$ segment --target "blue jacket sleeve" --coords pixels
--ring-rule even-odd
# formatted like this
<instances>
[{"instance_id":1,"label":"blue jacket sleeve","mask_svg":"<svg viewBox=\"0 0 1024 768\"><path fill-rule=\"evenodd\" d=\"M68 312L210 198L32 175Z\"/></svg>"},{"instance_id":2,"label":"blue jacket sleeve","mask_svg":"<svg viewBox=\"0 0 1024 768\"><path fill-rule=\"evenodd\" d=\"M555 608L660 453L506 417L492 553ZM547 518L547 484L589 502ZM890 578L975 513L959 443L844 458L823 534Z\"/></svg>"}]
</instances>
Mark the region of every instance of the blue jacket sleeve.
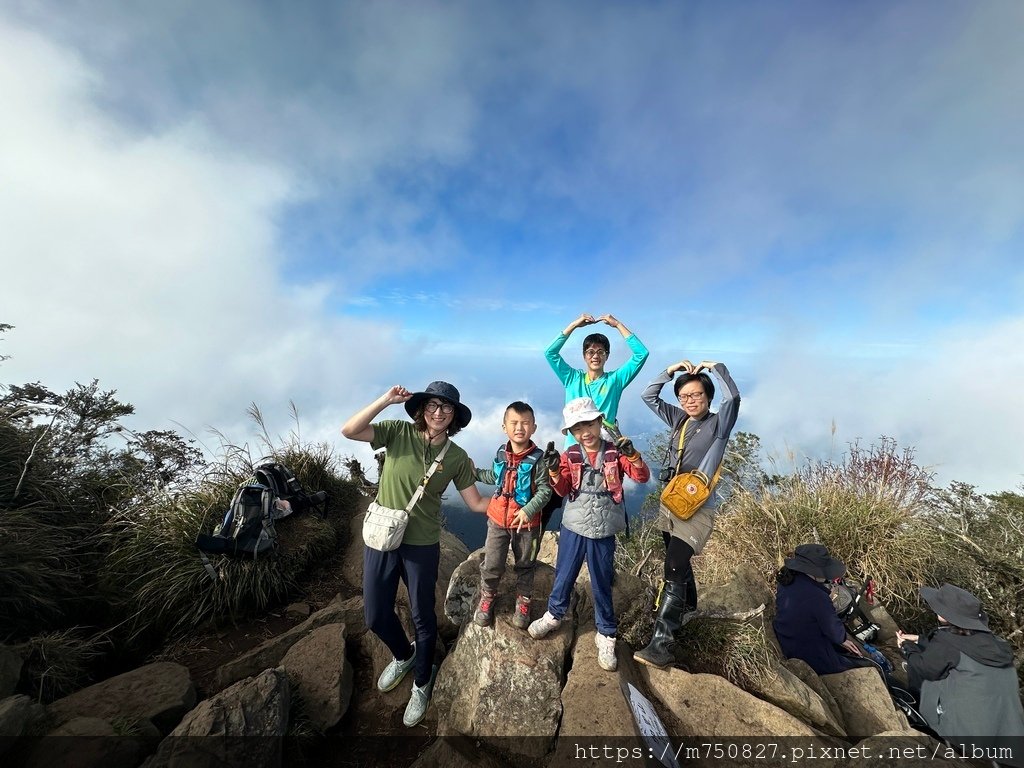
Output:
<instances>
[{"instance_id":1,"label":"blue jacket sleeve","mask_svg":"<svg viewBox=\"0 0 1024 768\"><path fill-rule=\"evenodd\" d=\"M629 360L617 369L614 373L616 379L623 390L638 374L649 356L649 352L645 345L638 338L634 333L625 340L633 353Z\"/></svg>"},{"instance_id":2,"label":"blue jacket sleeve","mask_svg":"<svg viewBox=\"0 0 1024 768\"><path fill-rule=\"evenodd\" d=\"M549 364L563 385L567 387L571 380L575 370L568 364L560 353L568 337L560 332L545 351L545 356Z\"/></svg>"}]
</instances>

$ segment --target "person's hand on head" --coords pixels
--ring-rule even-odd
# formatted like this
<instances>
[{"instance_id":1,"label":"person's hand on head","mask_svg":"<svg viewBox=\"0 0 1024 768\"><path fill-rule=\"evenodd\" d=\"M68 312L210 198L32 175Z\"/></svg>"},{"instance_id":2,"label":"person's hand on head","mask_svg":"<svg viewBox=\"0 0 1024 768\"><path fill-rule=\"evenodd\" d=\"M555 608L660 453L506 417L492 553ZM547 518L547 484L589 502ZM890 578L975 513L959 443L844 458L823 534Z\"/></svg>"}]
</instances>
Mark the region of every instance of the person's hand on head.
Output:
<instances>
[{"instance_id":1,"label":"person's hand on head","mask_svg":"<svg viewBox=\"0 0 1024 768\"><path fill-rule=\"evenodd\" d=\"M683 360L670 366L665 371L671 375L674 375L678 370L688 374L693 372L694 368L693 364L688 360Z\"/></svg>"},{"instance_id":2,"label":"person's hand on head","mask_svg":"<svg viewBox=\"0 0 1024 768\"><path fill-rule=\"evenodd\" d=\"M576 327L581 327L593 324L598 321L592 314L588 313L582 313L576 321L573 322Z\"/></svg>"},{"instance_id":3,"label":"person's hand on head","mask_svg":"<svg viewBox=\"0 0 1024 768\"><path fill-rule=\"evenodd\" d=\"M388 404L394 404L406 402L411 398L413 393L404 387L399 385L394 385L385 394Z\"/></svg>"},{"instance_id":4,"label":"person's hand on head","mask_svg":"<svg viewBox=\"0 0 1024 768\"><path fill-rule=\"evenodd\" d=\"M698 373L704 370L711 370L714 366L718 364L716 361L704 360L693 369L692 373Z\"/></svg>"}]
</instances>

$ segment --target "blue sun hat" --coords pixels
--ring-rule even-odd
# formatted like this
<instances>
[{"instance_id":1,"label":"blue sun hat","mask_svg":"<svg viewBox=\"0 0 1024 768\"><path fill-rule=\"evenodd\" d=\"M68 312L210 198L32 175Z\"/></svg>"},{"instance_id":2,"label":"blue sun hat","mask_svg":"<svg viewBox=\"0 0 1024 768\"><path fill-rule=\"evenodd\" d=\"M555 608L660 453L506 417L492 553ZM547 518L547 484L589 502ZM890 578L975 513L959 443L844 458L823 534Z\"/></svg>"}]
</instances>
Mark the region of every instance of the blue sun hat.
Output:
<instances>
[{"instance_id":1,"label":"blue sun hat","mask_svg":"<svg viewBox=\"0 0 1024 768\"><path fill-rule=\"evenodd\" d=\"M463 428L469 424L472 417L470 409L460 402L460 394L457 388L451 384L443 381L434 381L429 384L424 391L415 393L404 405L408 414L414 418L421 405L431 398L437 398L450 403L455 407L455 412L453 422L458 428Z\"/></svg>"}]
</instances>

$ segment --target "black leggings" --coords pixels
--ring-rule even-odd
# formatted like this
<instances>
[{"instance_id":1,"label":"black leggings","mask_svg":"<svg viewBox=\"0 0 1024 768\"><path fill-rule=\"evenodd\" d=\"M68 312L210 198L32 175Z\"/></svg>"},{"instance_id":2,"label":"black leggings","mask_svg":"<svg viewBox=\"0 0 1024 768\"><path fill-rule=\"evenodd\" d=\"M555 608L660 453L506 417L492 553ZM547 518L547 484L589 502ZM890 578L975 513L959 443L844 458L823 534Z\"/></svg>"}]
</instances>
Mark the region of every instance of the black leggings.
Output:
<instances>
[{"instance_id":1,"label":"black leggings","mask_svg":"<svg viewBox=\"0 0 1024 768\"><path fill-rule=\"evenodd\" d=\"M695 553L691 546L683 540L672 536L666 532L661 532L666 546L664 573L665 581L678 585L681 589L691 609L697 607L697 594L695 578L692 570L691 559Z\"/></svg>"}]
</instances>

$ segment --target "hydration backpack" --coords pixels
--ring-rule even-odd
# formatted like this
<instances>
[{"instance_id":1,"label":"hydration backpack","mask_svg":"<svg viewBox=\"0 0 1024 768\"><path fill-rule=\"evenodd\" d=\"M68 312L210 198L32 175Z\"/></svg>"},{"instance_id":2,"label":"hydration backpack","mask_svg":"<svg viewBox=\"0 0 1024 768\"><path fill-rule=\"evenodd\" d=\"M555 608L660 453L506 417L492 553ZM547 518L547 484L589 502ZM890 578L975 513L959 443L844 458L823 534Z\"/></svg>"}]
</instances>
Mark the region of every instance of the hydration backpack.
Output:
<instances>
[{"instance_id":1,"label":"hydration backpack","mask_svg":"<svg viewBox=\"0 0 1024 768\"><path fill-rule=\"evenodd\" d=\"M238 488L221 524L216 527L212 535L198 534L196 545L202 553L255 558L276 552L278 539L274 522L277 511L277 493L271 488L261 483L249 483ZM204 566L208 564L204 557Z\"/></svg>"},{"instance_id":2,"label":"hydration backpack","mask_svg":"<svg viewBox=\"0 0 1024 768\"><path fill-rule=\"evenodd\" d=\"M874 590L874 582L868 576L864 581L863 587L859 590L844 581L839 581L831 585L831 598L837 615L846 626L848 631L862 643L872 641L878 636L879 626L875 624L864 606L865 601L871 603Z\"/></svg>"},{"instance_id":3,"label":"hydration backpack","mask_svg":"<svg viewBox=\"0 0 1024 768\"><path fill-rule=\"evenodd\" d=\"M293 472L284 465L276 462L267 462L255 467L251 481L238 488L221 523L215 527L212 534L199 533L195 542L206 572L216 581L217 574L206 554L256 558L277 554L278 538L275 520L319 506L322 516L327 510L327 494L322 491L310 495L305 491Z\"/></svg>"},{"instance_id":4,"label":"hydration backpack","mask_svg":"<svg viewBox=\"0 0 1024 768\"><path fill-rule=\"evenodd\" d=\"M283 464L275 462L266 462L257 466L254 471L254 481L272 490L281 501L289 503L282 508L271 512L276 519L290 514L303 512L320 505L320 514L325 516L327 509L327 494L322 491L311 494L307 493L292 471Z\"/></svg>"}]
</instances>

